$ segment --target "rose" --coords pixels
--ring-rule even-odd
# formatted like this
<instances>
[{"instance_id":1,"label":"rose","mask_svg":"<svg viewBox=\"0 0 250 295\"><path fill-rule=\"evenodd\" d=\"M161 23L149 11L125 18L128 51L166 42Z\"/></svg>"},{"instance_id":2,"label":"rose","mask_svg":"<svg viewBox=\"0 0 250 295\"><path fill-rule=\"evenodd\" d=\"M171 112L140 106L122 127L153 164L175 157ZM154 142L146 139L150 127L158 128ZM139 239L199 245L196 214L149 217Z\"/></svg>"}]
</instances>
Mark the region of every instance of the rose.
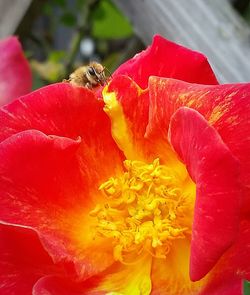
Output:
<instances>
[{"instance_id":1,"label":"rose","mask_svg":"<svg viewBox=\"0 0 250 295\"><path fill-rule=\"evenodd\" d=\"M0 54L1 58L0 69L1 76L0 81L0 104L2 105L7 103L18 97L27 93L31 91L31 83L32 85L31 76L31 71L28 63L23 54L20 43L16 37L9 37L0 41Z\"/></svg>"},{"instance_id":2,"label":"rose","mask_svg":"<svg viewBox=\"0 0 250 295\"><path fill-rule=\"evenodd\" d=\"M44 294L104 294L115 292L119 294L200 294L241 294L242 279L249 279L249 201L247 197L249 182L249 140L246 135L249 129L249 84L216 85L217 81L204 56L167 41L157 35L151 47L120 67L109 84L103 91L103 99L98 99L93 91L62 83L49 86L20 98L1 110L1 161L0 204L2 265L1 294L31 294Z\"/></svg>"}]
</instances>

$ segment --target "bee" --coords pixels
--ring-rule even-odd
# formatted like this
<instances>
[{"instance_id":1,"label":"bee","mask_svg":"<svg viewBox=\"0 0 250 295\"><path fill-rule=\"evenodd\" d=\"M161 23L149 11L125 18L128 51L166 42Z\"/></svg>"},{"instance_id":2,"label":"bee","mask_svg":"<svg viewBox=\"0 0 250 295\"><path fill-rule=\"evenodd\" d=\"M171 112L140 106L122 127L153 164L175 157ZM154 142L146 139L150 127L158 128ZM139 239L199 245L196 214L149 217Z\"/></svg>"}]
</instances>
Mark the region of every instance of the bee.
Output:
<instances>
[{"instance_id":1,"label":"bee","mask_svg":"<svg viewBox=\"0 0 250 295\"><path fill-rule=\"evenodd\" d=\"M95 62L91 62L86 66L82 66L78 68L72 73L70 75L68 80L63 80L63 82L68 82L72 84L72 85L85 87L91 89L101 85L107 84L107 79L105 75L105 70L107 70L104 66L99 63Z\"/></svg>"}]
</instances>

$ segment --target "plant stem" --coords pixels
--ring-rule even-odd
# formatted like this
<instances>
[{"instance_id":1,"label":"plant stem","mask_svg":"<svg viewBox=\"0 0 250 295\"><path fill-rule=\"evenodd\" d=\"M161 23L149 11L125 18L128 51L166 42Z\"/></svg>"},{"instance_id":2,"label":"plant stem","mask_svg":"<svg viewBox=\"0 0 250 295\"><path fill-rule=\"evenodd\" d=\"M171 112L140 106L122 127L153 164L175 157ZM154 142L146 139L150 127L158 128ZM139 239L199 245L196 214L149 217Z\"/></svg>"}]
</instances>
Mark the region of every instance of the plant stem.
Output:
<instances>
[{"instance_id":1,"label":"plant stem","mask_svg":"<svg viewBox=\"0 0 250 295\"><path fill-rule=\"evenodd\" d=\"M72 39L72 42L70 50L66 59L65 67L66 75L67 76L72 72L74 63L77 55L79 51L81 41L86 34L90 31L91 19L90 17L91 13L99 1L97 0L85 0L78 19L78 28Z\"/></svg>"}]
</instances>

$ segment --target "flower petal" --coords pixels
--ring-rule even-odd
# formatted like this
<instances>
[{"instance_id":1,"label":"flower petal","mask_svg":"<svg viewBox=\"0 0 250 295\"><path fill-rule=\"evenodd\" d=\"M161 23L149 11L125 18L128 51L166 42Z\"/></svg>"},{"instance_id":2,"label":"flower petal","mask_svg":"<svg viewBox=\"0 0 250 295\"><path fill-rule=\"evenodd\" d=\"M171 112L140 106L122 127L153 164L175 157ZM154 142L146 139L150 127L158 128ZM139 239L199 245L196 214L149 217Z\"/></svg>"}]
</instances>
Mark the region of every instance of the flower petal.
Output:
<instances>
[{"instance_id":1,"label":"flower petal","mask_svg":"<svg viewBox=\"0 0 250 295\"><path fill-rule=\"evenodd\" d=\"M242 210L248 214L250 213L250 156L249 149L250 151L250 138L249 134L250 126L250 83L245 84L231 85L222 87L222 95L219 94L216 100L216 107L214 107L208 121L216 128L220 135L231 151L239 160L241 164L240 171L240 180L243 184L243 188Z\"/></svg>"},{"instance_id":2,"label":"flower petal","mask_svg":"<svg viewBox=\"0 0 250 295\"><path fill-rule=\"evenodd\" d=\"M26 295L30 295L32 292L32 287L38 279L45 275L63 273L61 269L55 266L49 256L43 248L35 232L26 228L0 224L0 257L1 255L0 264L0 291L1 295L19 294Z\"/></svg>"},{"instance_id":3,"label":"flower petal","mask_svg":"<svg viewBox=\"0 0 250 295\"><path fill-rule=\"evenodd\" d=\"M128 121L128 123L131 127L131 130L136 140L141 140L144 136L148 122L149 99L147 90L143 90L132 80L126 76L117 76L108 84L107 92L115 92L117 99L120 103L122 107L125 116Z\"/></svg>"},{"instance_id":4,"label":"flower petal","mask_svg":"<svg viewBox=\"0 0 250 295\"><path fill-rule=\"evenodd\" d=\"M34 228L38 233L45 247L49 252L55 262L67 261L74 264L74 268L80 277L88 276L103 269L113 262L113 254L105 250L105 243L92 242L92 235L89 222L87 223L89 211L95 207L94 198L98 199L98 183L92 183L100 178L94 167L87 167L89 158L82 154L81 143L80 139L76 140L55 136L47 136L38 131L31 130L19 133L7 139L0 144L0 156L2 160L0 164L0 173L1 177L0 186L1 197L0 202L0 219L6 222L28 226ZM98 255L89 248L90 244L97 248L102 246L103 255ZM105 172L109 168L104 167L104 178Z\"/></svg>"},{"instance_id":5,"label":"flower petal","mask_svg":"<svg viewBox=\"0 0 250 295\"><path fill-rule=\"evenodd\" d=\"M97 193L99 185L115 173L121 170L123 158L110 134L110 122L103 110L103 102L98 100L92 92L84 88L73 87L67 83L60 83L43 88L15 101L1 110L0 119L1 141L16 133L11 139L3 142L1 147L4 158L10 162L2 162L4 178L1 183L2 189L9 196L5 200L9 207L16 206L15 210L17 219L8 221L16 223L22 222L39 230L41 239L46 248L53 257L54 261L67 260L74 263L74 267L79 277L89 276L102 270L114 260L107 244L107 253L102 255L96 255L89 244L98 249L102 246L103 253L106 245L97 240L92 244L92 234L89 230L90 225L87 220L89 211L95 207L95 201L100 197ZM53 134L70 137L66 139L62 138L41 136L37 133L21 133L22 130L36 129L48 134ZM61 149L65 140L78 148L67 153L66 149ZM24 216L23 203L28 204L28 209L31 213ZM6 184L6 178L19 185L12 186L10 182ZM16 202L12 199L13 194L20 201ZM2 209L0 217L7 211ZM81 142L74 140L81 136ZM22 144L18 141L24 136ZM28 187L31 191L26 197ZM35 218L27 220L30 215ZM44 200L39 208L40 200ZM28 157L30 152L33 158ZM19 168L13 170L13 166ZM57 144L53 144L54 140Z\"/></svg>"},{"instance_id":6,"label":"flower petal","mask_svg":"<svg viewBox=\"0 0 250 295\"><path fill-rule=\"evenodd\" d=\"M32 295L70 295L88 295L87 293L83 293L82 290L83 289L82 284L81 284L71 281L69 277L49 276L45 276L38 280L34 286L32 291ZM92 295L101 295L101 293L96 293ZM103 295L105 294L104 292Z\"/></svg>"},{"instance_id":7,"label":"flower petal","mask_svg":"<svg viewBox=\"0 0 250 295\"><path fill-rule=\"evenodd\" d=\"M241 221L240 226L239 233L235 242L229 250L224 254L216 265L211 276L207 285L204 291L201 295L215 295L219 294L230 295L239 295L243 294L243 279L250 280L250 267L249 263L250 259L250 221L246 219Z\"/></svg>"},{"instance_id":8,"label":"flower petal","mask_svg":"<svg viewBox=\"0 0 250 295\"><path fill-rule=\"evenodd\" d=\"M109 84L103 94L104 101L107 101L107 95L114 94L116 99L120 105L122 110L122 115L118 118L124 116L125 122L124 122L129 132L124 132L123 128L119 128L120 121L117 118L117 110L113 111L113 116L111 115L112 126L118 130L118 137L121 137L122 144L118 144L128 159L138 159L150 162L159 157L162 163L167 163L169 165L173 164L173 169L180 170L184 170L180 167L177 167L177 162L176 155L172 150L168 142L166 143L160 136L145 138L145 134L148 123L149 101L148 90L142 90L136 83L126 76L116 76ZM132 146L131 151L126 146ZM180 166L185 166L179 161Z\"/></svg>"},{"instance_id":9,"label":"flower petal","mask_svg":"<svg viewBox=\"0 0 250 295\"><path fill-rule=\"evenodd\" d=\"M38 130L48 135L56 135L70 138L76 140L80 135L81 139L81 144L79 156L85 169L88 167L93 171L91 178L93 183L96 179L93 174L98 175L102 175L103 181L111 175L119 164L122 166L123 158L114 141L111 135L110 128L110 122L103 110L103 101L98 101L93 92L83 87L74 87L67 83L58 83L40 89L20 98L12 103L4 107L0 111L0 142L12 135L25 130L34 129Z\"/></svg>"},{"instance_id":10,"label":"flower petal","mask_svg":"<svg viewBox=\"0 0 250 295\"><path fill-rule=\"evenodd\" d=\"M204 287L207 281L206 278L198 282L191 282L189 275L189 265L190 243L189 239L181 239L179 240L174 240L172 244L172 248L168 255L167 255L166 259L153 259L151 275L152 281L152 295L164 294L173 295L179 294L183 295L192 294L200 294L200 292Z\"/></svg>"},{"instance_id":11,"label":"flower petal","mask_svg":"<svg viewBox=\"0 0 250 295\"><path fill-rule=\"evenodd\" d=\"M33 290L34 295L41 295L47 292L51 295L79 295L83 294L87 295L116 294L132 295L150 294L151 288L150 269L151 271L151 257L147 257L137 262L133 265L126 266L119 263L116 263L98 276L95 276L81 283L68 280L64 280L61 278L53 276L43 278L38 281Z\"/></svg>"},{"instance_id":12,"label":"flower petal","mask_svg":"<svg viewBox=\"0 0 250 295\"><path fill-rule=\"evenodd\" d=\"M219 282L217 281L210 284L209 285L204 291L199 294L202 295L219 295L217 294L224 295L242 295L243 293L243 283L241 279L236 277L230 277L228 278L224 276L222 274Z\"/></svg>"},{"instance_id":13,"label":"flower petal","mask_svg":"<svg viewBox=\"0 0 250 295\"><path fill-rule=\"evenodd\" d=\"M244 195L243 200L242 210L250 213L250 189L249 185L250 179L250 137L248 136L250 128L250 122L249 118L250 108L250 83L240 84L230 84L211 86L192 84L171 79L166 79L155 77L151 77L149 81L149 122L146 133L146 137L156 141L159 138L163 138L165 142L165 146L167 146L167 141L166 130L168 130L170 119L174 112L182 106L187 106L196 110L204 116L210 124L214 126L225 143L236 157L240 160L240 181L244 184L242 195Z\"/></svg>"},{"instance_id":14,"label":"flower petal","mask_svg":"<svg viewBox=\"0 0 250 295\"><path fill-rule=\"evenodd\" d=\"M191 255L190 273L192 280L200 280L213 267L219 258L231 245L235 240L238 228L239 216L240 190L240 186L238 182L238 162L223 142L221 138L214 128L208 125L206 121L197 111L184 107L176 111L171 120L169 132L170 141L173 147L182 160L186 165L197 186L197 193L192 234Z\"/></svg>"},{"instance_id":15,"label":"flower petal","mask_svg":"<svg viewBox=\"0 0 250 295\"><path fill-rule=\"evenodd\" d=\"M113 76L120 75L127 75L133 79L141 88L145 89L148 85L148 80L150 76L168 77L194 83L207 84L219 84L205 56L199 52L193 51L163 38L162 36L156 35L153 40L153 44L145 50L123 64L116 70Z\"/></svg>"},{"instance_id":16,"label":"flower petal","mask_svg":"<svg viewBox=\"0 0 250 295\"><path fill-rule=\"evenodd\" d=\"M122 151L127 159L131 159L144 160L147 153L147 146L144 137L145 132L148 121L148 91L144 91L134 82L128 76L116 76L103 91L103 99L105 103L105 111L108 115L111 121L111 129L112 135L121 151Z\"/></svg>"},{"instance_id":17,"label":"flower petal","mask_svg":"<svg viewBox=\"0 0 250 295\"><path fill-rule=\"evenodd\" d=\"M223 273L233 276L237 276L238 278L243 279L250 281L250 263L249 265L250 257L250 250L249 252L250 244L250 222L249 218L247 219L243 219L240 223L240 228L238 236L236 241L232 247L226 253L219 262L218 267L218 274L223 268Z\"/></svg>"},{"instance_id":18,"label":"flower petal","mask_svg":"<svg viewBox=\"0 0 250 295\"><path fill-rule=\"evenodd\" d=\"M17 38L15 37L9 37L0 41L0 54L1 58L0 69L1 74L0 83L0 105L6 104L12 100L31 91L32 81L31 75L31 71L28 63L26 59L23 54L21 46Z\"/></svg>"},{"instance_id":19,"label":"flower petal","mask_svg":"<svg viewBox=\"0 0 250 295\"><path fill-rule=\"evenodd\" d=\"M124 116L125 122L128 132L124 132L123 126L119 129L120 122L117 118L117 110L113 111L113 118L111 114L111 121L113 120L111 126L118 129L118 137L121 137L122 144L118 144L128 159L139 159L144 161L151 162L156 158L160 158L162 164L166 164L176 171L179 174L185 175L187 174L185 166L177 159L176 153L172 150L165 134L167 134L167 127L164 131L164 135L157 133L155 137L151 134L145 139L145 134L148 124L149 102L148 90L142 90L136 83L126 76L116 76L109 84L103 93L104 101L107 101L106 96L113 94L120 105L122 110L122 115L118 118ZM132 146L132 148L128 150L127 146Z\"/></svg>"},{"instance_id":20,"label":"flower petal","mask_svg":"<svg viewBox=\"0 0 250 295\"><path fill-rule=\"evenodd\" d=\"M85 134L89 137L88 128L91 128L91 134L97 135L102 132L105 132L105 137L110 131L110 127L109 120L103 112L103 102L97 100L93 92L83 87L74 87L67 83L59 83L44 87L18 99L10 104L1 108L0 115L0 141L14 134L25 130L36 129L48 135L51 134L72 138L74 139Z\"/></svg>"},{"instance_id":21,"label":"flower petal","mask_svg":"<svg viewBox=\"0 0 250 295\"><path fill-rule=\"evenodd\" d=\"M230 263L233 262L229 259L228 261L229 256L228 255L229 251L225 254L227 255L223 255L219 262L216 265L212 273L210 274L208 282L206 286L203 291L200 295L215 295L219 294L226 295L242 295L243 293L243 281L241 277L240 277L236 274L237 270L237 266Z\"/></svg>"},{"instance_id":22,"label":"flower petal","mask_svg":"<svg viewBox=\"0 0 250 295\"><path fill-rule=\"evenodd\" d=\"M236 270L237 270L237 274L240 278L244 278L246 280L250 281L250 262L249 264L250 258L250 222L249 218L241 221L240 225L240 229L237 241L234 245L230 250L228 254L229 256L228 261L230 266Z\"/></svg>"}]
</instances>

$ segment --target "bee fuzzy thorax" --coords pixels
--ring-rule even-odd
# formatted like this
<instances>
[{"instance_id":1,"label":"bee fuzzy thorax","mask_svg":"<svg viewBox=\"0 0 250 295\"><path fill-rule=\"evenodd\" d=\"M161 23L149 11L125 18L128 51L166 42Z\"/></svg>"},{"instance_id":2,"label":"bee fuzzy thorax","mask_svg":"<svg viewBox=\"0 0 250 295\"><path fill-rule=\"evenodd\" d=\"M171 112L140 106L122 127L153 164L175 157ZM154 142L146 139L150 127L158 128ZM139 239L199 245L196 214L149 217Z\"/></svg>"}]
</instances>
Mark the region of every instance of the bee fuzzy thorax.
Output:
<instances>
[{"instance_id":1,"label":"bee fuzzy thorax","mask_svg":"<svg viewBox=\"0 0 250 295\"><path fill-rule=\"evenodd\" d=\"M76 69L74 72L70 74L69 79L65 81L68 82L75 86L79 86L86 87L91 89L98 86L102 85L102 86L107 83L107 79L105 75L105 67L103 66L99 63L95 62L91 62L86 66L82 66Z\"/></svg>"}]
</instances>

